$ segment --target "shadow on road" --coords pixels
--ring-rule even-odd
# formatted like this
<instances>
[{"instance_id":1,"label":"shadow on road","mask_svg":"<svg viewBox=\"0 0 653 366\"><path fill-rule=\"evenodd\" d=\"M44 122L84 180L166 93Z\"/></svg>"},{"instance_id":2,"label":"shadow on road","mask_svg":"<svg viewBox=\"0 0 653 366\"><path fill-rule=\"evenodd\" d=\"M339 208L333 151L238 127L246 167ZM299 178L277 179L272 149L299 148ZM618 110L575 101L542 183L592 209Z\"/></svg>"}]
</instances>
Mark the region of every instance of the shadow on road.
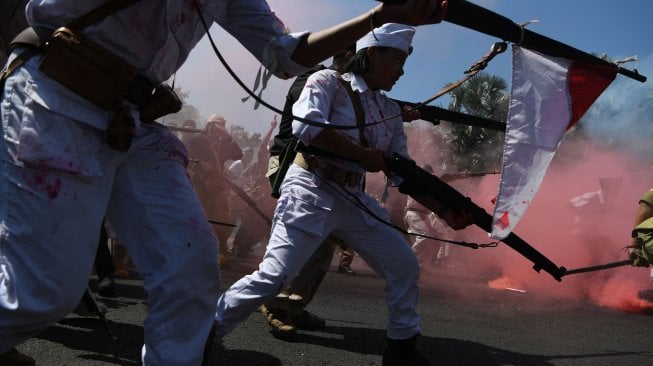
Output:
<instances>
[{"instance_id":1,"label":"shadow on road","mask_svg":"<svg viewBox=\"0 0 653 366\"><path fill-rule=\"evenodd\" d=\"M41 333L37 338L56 343L68 348L88 353L78 356L79 358L123 365L140 365L140 350L143 340L143 328L136 325L112 322L110 324L112 332L118 336L115 341L111 338L104 328L101 321L96 317L68 317Z\"/></svg>"},{"instance_id":2,"label":"shadow on road","mask_svg":"<svg viewBox=\"0 0 653 366\"><path fill-rule=\"evenodd\" d=\"M631 354L637 354L640 352L614 352L579 354L566 354L544 355L521 353L493 347L480 343L456 339L446 338L422 337L419 342L419 350L427 350L423 352L439 365L452 366L474 366L478 365L491 366L507 365L524 366L549 366L554 365L551 361L558 360L591 359L605 357L619 356Z\"/></svg>"},{"instance_id":3,"label":"shadow on road","mask_svg":"<svg viewBox=\"0 0 653 366\"><path fill-rule=\"evenodd\" d=\"M481 343L449 338L430 337L422 335L418 340L417 347L421 354L430 359L433 364L448 366L475 366L479 365L490 366L509 365L522 366L550 366L555 365L550 361L610 357L628 355L645 355L649 352L623 352L609 351L601 353L544 355L521 353L493 347ZM361 354L374 354L381 355L385 344L380 344L379 340L385 339L385 330L365 328L328 326L319 332L302 332L291 342L310 344Z\"/></svg>"}]
</instances>

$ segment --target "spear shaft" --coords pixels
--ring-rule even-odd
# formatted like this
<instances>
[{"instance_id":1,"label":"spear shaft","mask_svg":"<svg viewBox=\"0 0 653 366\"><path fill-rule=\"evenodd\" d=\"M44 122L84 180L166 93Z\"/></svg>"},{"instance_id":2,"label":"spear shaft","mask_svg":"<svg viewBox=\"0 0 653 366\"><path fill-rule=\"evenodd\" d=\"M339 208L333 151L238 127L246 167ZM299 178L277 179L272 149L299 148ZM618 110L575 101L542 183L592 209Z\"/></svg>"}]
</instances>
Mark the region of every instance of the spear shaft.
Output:
<instances>
[{"instance_id":1,"label":"spear shaft","mask_svg":"<svg viewBox=\"0 0 653 366\"><path fill-rule=\"evenodd\" d=\"M567 270L564 271L563 276L568 275L595 271L613 268L629 265L633 265L633 259L629 259L627 260L623 260L604 264Z\"/></svg>"}]
</instances>

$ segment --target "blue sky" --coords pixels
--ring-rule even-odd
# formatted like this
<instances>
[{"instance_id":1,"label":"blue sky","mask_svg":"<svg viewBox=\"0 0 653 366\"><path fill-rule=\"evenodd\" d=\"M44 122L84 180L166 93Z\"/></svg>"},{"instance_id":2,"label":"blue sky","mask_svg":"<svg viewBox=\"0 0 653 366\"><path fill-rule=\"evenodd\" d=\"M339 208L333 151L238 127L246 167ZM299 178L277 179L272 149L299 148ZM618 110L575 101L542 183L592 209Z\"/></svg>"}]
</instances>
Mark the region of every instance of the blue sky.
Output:
<instances>
[{"instance_id":1,"label":"blue sky","mask_svg":"<svg viewBox=\"0 0 653 366\"><path fill-rule=\"evenodd\" d=\"M645 0L608 1L604 0L486 0L473 2L520 23L532 20L540 21L529 25L528 29L590 53L607 54L612 60L637 55L640 61L624 64L627 69L637 68L642 74L653 78L653 21L649 18L653 12L653 1ZM389 94L396 98L414 101L427 99L449 82L453 82L463 77L463 71L487 52L491 45L499 39L444 22L440 24L419 27L413 43L415 50L406 63L406 73ZM219 64L205 39L192 53L189 59L176 76L175 84L191 94L187 102L196 106L205 117L214 112L223 114L229 123L239 124L252 132L266 132L274 113L262 107L254 111L252 102L242 103L240 99L246 95ZM291 30L317 30L338 23L372 8L377 2L365 0L269 0L271 7ZM258 63L244 48L216 26L211 29L224 56L247 85L252 85L258 68ZM281 108L290 81L273 79L264 94L266 101ZM491 62L486 71L502 77L510 84L510 54L509 50ZM627 90L651 90L651 80L644 84L619 75L618 82L626 85ZM446 97L431 103L437 105L446 105Z\"/></svg>"}]
</instances>

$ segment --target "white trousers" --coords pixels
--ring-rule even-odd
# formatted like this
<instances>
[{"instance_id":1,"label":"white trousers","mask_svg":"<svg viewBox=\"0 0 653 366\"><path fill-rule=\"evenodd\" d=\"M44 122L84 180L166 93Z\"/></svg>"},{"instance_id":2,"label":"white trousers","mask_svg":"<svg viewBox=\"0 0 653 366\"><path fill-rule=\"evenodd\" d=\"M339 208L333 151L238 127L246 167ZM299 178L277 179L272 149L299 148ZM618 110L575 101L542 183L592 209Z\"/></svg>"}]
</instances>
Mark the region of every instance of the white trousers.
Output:
<instances>
[{"instance_id":1,"label":"white trousers","mask_svg":"<svg viewBox=\"0 0 653 366\"><path fill-rule=\"evenodd\" d=\"M266 302L289 284L316 249L331 232L356 250L369 266L386 280L385 297L389 312L387 334L391 339L408 339L419 332L419 316L417 312L419 268L416 257L403 237L395 230L374 220L332 189L328 187L311 173L293 164L289 170L282 187L273 222L271 237L264 256L258 270L234 283L219 299L216 314L216 337L219 338L227 334L250 315L257 307ZM372 197L358 191L357 195L368 208L388 220L388 214Z\"/></svg>"},{"instance_id":2,"label":"white trousers","mask_svg":"<svg viewBox=\"0 0 653 366\"><path fill-rule=\"evenodd\" d=\"M161 125L149 124L140 127L129 151L122 154L107 147L104 132L46 109L24 92L30 76L19 71L7 80L1 108L2 136L0 143L0 353L33 336L67 315L78 303L88 283L98 243L100 225L106 216L144 279L148 311L144 326L144 365L200 365L202 358L202 351L212 326L220 283L216 240L185 171L186 153L180 141Z\"/></svg>"}]
</instances>

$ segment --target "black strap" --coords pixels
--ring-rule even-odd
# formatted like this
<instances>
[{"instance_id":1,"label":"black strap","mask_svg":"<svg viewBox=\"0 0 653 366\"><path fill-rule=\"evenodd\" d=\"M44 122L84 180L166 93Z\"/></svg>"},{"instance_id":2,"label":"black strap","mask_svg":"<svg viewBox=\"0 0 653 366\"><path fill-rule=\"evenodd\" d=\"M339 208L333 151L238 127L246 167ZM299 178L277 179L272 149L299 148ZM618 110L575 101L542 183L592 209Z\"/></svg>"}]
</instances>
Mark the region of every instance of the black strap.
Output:
<instances>
[{"instance_id":1,"label":"black strap","mask_svg":"<svg viewBox=\"0 0 653 366\"><path fill-rule=\"evenodd\" d=\"M6 80L9 76L14 71L34 56L41 52L39 48L31 48L24 52L23 52L13 59L12 62L7 65L6 69L0 72L0 97L4 90L4 85Z\"/></svg>"},{"instance_id":2,"label":"black strap","mask_svg":"<svg viewBox=\"0 0 653 366\"><path fill-rule=\"evenodd\" d=\"M49 39L53 32L53 30L48 28L40 27L28 27L19 33L14 37L10 43L10 50L13 50L13 48L21 46L26 47L39 47L44 44L47 39Z\"/></svg>"},{"instance_id":3,"label":"black strap","mask_svg":"<svg viewBox=\"0 0 653 366\"><path fill-rule=\"evenodd\" d=\"M40 47L44 44L44 41L52 34L52 30L36 27L30 27L17 35L11 42L11 48L19 46L31 46L36 47L22 53L11 62L4 71L0 72L0 87L4 87L4 82L11 73L41 51ZM81 16L67 26L71 29L77 31L81 30L89 25L99 21L120 10L139 1L140 0L109 0Z\"/></svg>"},{"instance_id":4,"label":"black strap","mask_svg":"<svg viewBox=\"0 0 653 366\"><path fill-rule=\"evenodd\" d=\"M341 78L338 79L349 95L352 102L353 106L356 116L356 123L359 130L360 140L362 147L369 147L368 142L365 136L365 118L363 109L359 94L356 92L354 92L349 82Z\"/></svg>"},{"instance_id":5,"label":"black strap","mask_svg":"<svg viewBox=\"0 0 653 366\"><path fill-rule=\"evenodd\" d=\"M321 149L311 145L307 146L300 142L294 137L293 137L282 150L279 156L279 166L277 171L272 179L272 196L279 199L279 189L289 167L293 162L297 152L301 152L305 154L319 156L327 158L336 159L351 160L336 153ZM361 146L368 147L368 142L364 134L365 128L365 118L359 94L352 90L350 83L341 78L339 78L342 85L349 94L356 116L356 121L360 136Z\"/></svg>"}]
</instances>

